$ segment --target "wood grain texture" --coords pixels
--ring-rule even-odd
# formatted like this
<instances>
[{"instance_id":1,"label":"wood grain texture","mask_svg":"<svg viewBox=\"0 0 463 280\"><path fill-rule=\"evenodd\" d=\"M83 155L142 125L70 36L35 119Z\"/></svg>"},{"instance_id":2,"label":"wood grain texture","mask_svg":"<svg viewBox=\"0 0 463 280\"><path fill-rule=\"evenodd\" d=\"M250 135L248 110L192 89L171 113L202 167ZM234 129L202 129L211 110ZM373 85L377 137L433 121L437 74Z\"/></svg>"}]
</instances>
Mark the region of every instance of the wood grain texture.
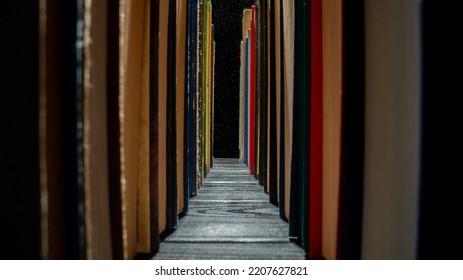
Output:
<instances>
[{"instance_id":1,"label":"wood grain texture","mask_svg":"<svg viewBox=\"0 0 463 280\"><path fill-rule=\"evenodd\" d=\"M214 165L204 183L197 196L191 199L189 213L180 220L179 228L162 242L159 253L153 258L157 260L166 259L304 259L304 250L289 241L287 224L279 218L278 209L268 202L268 195L264 193L245 165L239 162L239 159L214 159ZM236 179L237 173L242 178Z\"/></svg>"}]
</instances>

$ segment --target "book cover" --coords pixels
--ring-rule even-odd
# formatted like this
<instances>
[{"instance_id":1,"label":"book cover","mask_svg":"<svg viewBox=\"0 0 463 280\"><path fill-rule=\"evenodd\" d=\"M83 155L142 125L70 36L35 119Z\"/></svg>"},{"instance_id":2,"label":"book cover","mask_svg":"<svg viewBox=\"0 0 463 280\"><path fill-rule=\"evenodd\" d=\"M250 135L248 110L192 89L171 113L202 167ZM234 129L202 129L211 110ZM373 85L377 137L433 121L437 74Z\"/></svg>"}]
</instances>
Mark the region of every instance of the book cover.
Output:
<instances>
[{"instance_id":1,"label":"book cover","mask_svg":"<svg viewBox=\"0 0 463 280\"><path fill-rule=\"evenodd\" d=\"M330 1L322 2L323 38L323 148L323 213L322 226L323 230L322 243L322 248L323 256L327 259L336 259L337 245L337 234L339 195L340 160L341 118L342 70L342 29L342 3L339 1Z\"/></svg>"},{"instance_id":2,"label":"book cover","mask_svg":"<svg viewBox=\"0 0 463 280\"><path fill-rule=\"evenodd\" d=\"M310 13L310 26L311 38L310 42L311 54L311 65L310 73L311 77L310 90L310 102L307 103L310 108L310 131L309 142L310 146L309 157L309 173L308 217L305 221L308 221L307 229L308 233L308 255L309 259L322 259L322 189L323 183L322 179L323 175L323 83L323 57L322 34L322 0L315 0L311 2Z\"/></svg>"},{"instance_id":3,"label":"book cover","mask_svg":"<svg viewBox=\"0 0 463 280\"><path fill-rule=\"evenodd\" d=\"M420 6L418 2L393 1L387 4L368 0L365 4L365 81L365 163L362 244L362 259L416 259L417 250L420 155L421 78L420 55Z\"/></svg>"},{"instance_id":4,"label":"book cover","mask_svg":"<svg viewBox=\"0 0 463 280\"><path fill-rule=\"evenodd\" d=\"M107 113L107 8L107 1L102 1L91 3L85 0L84 20L85 18L84 33L84 87L83 91L84 139L84 187L85 195L86 259L113 259L111 239L109 196L108 171L107 160L108 156Z\"/></svg>"},{"instance_id":5,"label":"book cover","mask_svg":"<svg viewBox=\"0 0 463 280\"><path fill-rule=\"evenodd\" d=\"M176 130L177 136L177 178L178 198L178 213L184 213L187 208L188 198L185 194L186 187L185 180L185 160L187 160L185 156L186 140L187 133L185 133L187 126L185 120L187 113L185 105L185 102L187 94L187 57L188 53L187 48L187 16L188 8L187 1L179 1L177 5L177 34L176 47L177 51L176 64L176 91L177 101L176 99L177 114L176 118L177 122Z\"/></svg>"},{"instance_id":6,"label":"book cover","mask_svg":"<svg viewBox=\"0 0 463 280\"><path fill-rule=\"evenodd\" d=\"M342 72L343 79L342 86L342 113L340 191L339 219L338 232L338 259L361 259L361 254L363 199L364 159L364 141L365 135L364 131L365 117L365 64L364 59L365 55L364 16L364 5L362 1L346 1L343 5L343 23L342 55L343 59Z\"/></svg>"}]
</instances>

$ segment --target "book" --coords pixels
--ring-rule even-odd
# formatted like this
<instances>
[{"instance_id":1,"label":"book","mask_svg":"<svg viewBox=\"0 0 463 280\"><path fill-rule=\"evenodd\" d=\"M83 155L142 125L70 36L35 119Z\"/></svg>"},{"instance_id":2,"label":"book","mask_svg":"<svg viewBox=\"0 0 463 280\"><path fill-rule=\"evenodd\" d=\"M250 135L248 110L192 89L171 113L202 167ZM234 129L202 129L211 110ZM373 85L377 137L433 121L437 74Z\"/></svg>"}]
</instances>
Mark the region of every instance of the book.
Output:
<instances>
[{"instance_id":1,"label":"book","mask_svg":"<svg viewBox=\"0 0 463 280\"><path fill-rule=\"evenodd\" d=\"M195 169L196 165L196 120L195 104L196 86L196 70L197 42L196 44L197 36L196 32L197 24L196 20L197 12L197 5L196 0L188 1L188 24L187 28L188 44L188 58L187 69L188 73L187 78L187 91L185 119L187 128L187 132L185 144L185 182L187 189L185 196L185 200L197 191L196 180L196 173Z\"/></svg>"},{"instance_id":2,"label":"book","mask_svg":"<svg viewBox=\"0 0 463 280\"><path fill-rule=\"evenodd\" d=\"M323 256L327 259L336 259L337 253L337 240L339 201L340 160L341 134L341 109L342 87L342 2L329 0L322 3L323 65L323 165L323 191L322 209L323 213L322 224L323 233L322 236L322 250Z\"/></svg>"},{"instance_id":3,"label":"book","mask_svg":"<svg viewBox=\"0 0 463 280\"><path fill-rule=\"evenodd\" d=\"M415 2L393 1L387 5L378 2L365 5L365 87L365 163L362 244L362 259L416 259L417 247L419 205L420 143L421 127L420 123L421 109L420 22L420 4Z\"/></svg>"},{"instance_id":4,"label":"book","mask_svg":"<svg viewBox=\"0 0 463 280\"><path fill-rule=\"evenodd\" d=\"M177 56L176 60L177 64L176 69L176 91L177 101L176 99L177 114L176 118L177 122L176 130L177 136L177 166L178 210L177 208L178 213L184 213L187 208L188 196L185 196L185 192L188 193L188 189L186 188L184 172L185 174L185 150L186 136L185 132L186 124L185 119L187 114L185 104L187 92L186 86L187 84L187 16L188 8L187 1L178 2L177 9L177 38L176 42Z\"/></svg>"},{"instance_id":5,"label":"book","mask_svg":"<svg viewBox=\"0 0 463 280\"><path fill-rule=\"evenodd\" d=\"M176 67L170 67L177 64L176 49L176 27L177 5L176 1L169 1L169 5L166 9L168 19L165 23L167 24L167 55L166 90L166 150L166 208L166 234L176 228L178 223L178 218L177 207L178 202L177 169L177 137L176 128L177 124L176 113Z\"/></svg>"},{"instance_id":6,"label":"book","mask_svg":"<svg viewBox=\"0 0 463 280\"><path fill-rule=\"evenodd\" d=\"M250 67L249 72L249 76L250 81L249 90L250 94L249 95L249 166L251 174L255 175L256 142L255 140L256 134L256 94L256 56L256 36L255 31L256 19L256 8L254 4L252 7L252 13L250 25L249 58Z\"/></svg>"},{"instance_id":7,"label":"book","mask_svg":"<svg viewBox=\"0 0 463 280\"><path fill-rule=\"evenodd\" d=\"M243 161L247 166L249 163L249 82L249 51L249 33L251 21L252 13L252 9L244 9L243 12L242 30L243 42L242 69L243 67L243 100L241 101L243 104L243 118L242 122L243 130Z\"/></svg>"},{"instance_id":8,"label":"book","mask_svg":"<svg viewBox=\"0 0 463 280\"><path fill-rule=\"evenodd\" d=\"M284 205L284 211L286 219L289 219L290 215L290 201L291 179L292 142L293 142L292 136L293 122L292 114L293 110L294 70L294 33L295 27L294 16L294 3L290 1L283 1L281 6L282 10L282 19L283 25L282 33L283 48L282 52L283 58L282 70L284 74L284 88L282 92L284 103L283 117L284 119L284 193L285 200Z\"/></svg>"},{"instance_id":9,"label":"book","mask_svg":"<svg viewBox=\"0 0 463 280\"><path fill-rule=\"evenodd\" d=\"M276 26L276 6L275 1L269 1L268 18L268 73L268 101L268 135L267 166L268 174L266 191L269 193L269 202L278 206L278 132L277 111L278 113L277 91L278 83L276 82L278 78L276 66L277 65Z\"/></svg>"},{"instance_id":10,"label":"book","mask_svg":"<svg viewBox=\"0 0 463 280\"><path fill-rule=\"evenodd\" d=\"M166 214L167 208L167 172L166 168L167 162L167 85L168 61L167 62L168 37L169 2L169 1L159 1L159 30L158 53L158 90L157 94L158 102L158 154L158 179L157 186L159 191L158 195L159 231L160 234L166 230L167 226Z\"/></svg>"},{"instance_id":11,"label":"book","mask_svg":"<svg viewBox=\"0 0 463 280\"><path fill-rule=\"evenodd\" d=\"M308 212L308 223L307 227L308 233L308 259L322 259L322 202L323 170L323 73L323 56L322 33L322 0L313 0L310 9L310 30L311 60L310 73L311 77L310 88L310 101L308 105L310 108L309 159L309 169L308 173L309 179Z\"/></svg>"},{"instance_id":12,"label":"book","mask_svg":"<svg viewBox=\"0 0 463 280\"><path fill-rule=\"evenodd\" d=\"M148 70L148 39L149 29L145 28L149 23L149 7L146 1L128 1L121 7L126 16L120 21L123 27L121 36L122 40L120 69L121 77L120 102L121 136L121 145L122 155L121 160L122 216L124 248L124 259L133 259L138 252L150 253L149 224L149 203L147 199L149 190L149 152L149 135L148 131L149 127L148 118L149 108L145 105L149 103L148 94L149 89Z\"/></svg>"},{"instance_id":13,"label":"book","mask_svg":"<svg viewBox=\"0 0 463 280\"><path fill-rule=\"evenodd\" d=\"M340 190L338 233L338 259L361 259L361 254L363 200L364 161L365 115L365 66L364 59L365 55L364 16L364 5L360 2L354 2L345 1L343 5L342 18L343 31L342 48L342 74L343 78L342 89L341 151Z\"/></svg>"},{"instance_id":14,"label":"book","mask_svg":"<svg viewBox=\"0 0 463 280\"><path fill-rule=\"evenodd\" d=\"M106 0L85 5L84 46L84 70L83 107L84 143L83 147L84 161L85 222L86 226L85 239L86 259L113 259L111 238L108 169L108 152L107 95L108 89L107 80L107 5Z\"/></svg>"},{"instance_id":15,"label":"book","mask_svg":"<svg viewBox=\"0 0 463 280\"><path fill-rule=\"evenodd\" d=\"M287 220L285 212L285 203L284 172L285 168L284 161L284 129L284 76L283 65L284 61L283 48L283 12L281 0L275 0L275 39L276 79L275 77L276 85L276 117L277 151L277 194L279 209L279 214L282 219Z\"/></svg>"}]
</instances>

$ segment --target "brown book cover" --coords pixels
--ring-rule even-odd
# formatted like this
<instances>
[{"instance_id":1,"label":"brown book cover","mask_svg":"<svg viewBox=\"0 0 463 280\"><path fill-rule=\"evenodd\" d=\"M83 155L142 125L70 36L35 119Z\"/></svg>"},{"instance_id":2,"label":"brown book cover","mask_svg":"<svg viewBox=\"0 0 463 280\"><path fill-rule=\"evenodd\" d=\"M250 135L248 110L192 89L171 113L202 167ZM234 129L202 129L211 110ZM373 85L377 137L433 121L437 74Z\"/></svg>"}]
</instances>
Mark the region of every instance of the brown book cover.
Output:
<instances>
[{"instance_id":1,"label":"brown book cover","mask_svg":"<svg viewBox=\"0 0 463 280\"><path fill-rule=\"evenodd\" d=\"M184 152L185 144L184 146L185 139L184 135L185 123L185 105L186 87L185 89L186 81L186 52L187 42L186 44L187 36L186 30L187 24L187 1L178 1L177 12L177 41L176 39L177 57L176 61L177 69L176 75L177 105L177 165L178 207L178 213L183 213L185 210L185 205L189 201L185 201L184 188Z\"/></svg>"},{"instance_id":2,"label":"brown book cover","mask_svg":"<svg viewBox=\"0 0 463 280\"><path fill-rule=\"evenodd\" d=\"M161 233L166 229L167 191L167 172L166 168L167 156L167 147L166 143L167 137L167 75L167 65L168 31L169 1L159 1L159 22L158 61L158 92L157 96L158 100L158 170L158 194L159 232Z\"/></svg>"},{"instance_id":3,"label":"brown book cover","mask_svg":"<svg viewBox=\"0 0 463 280\"><path fill-rule=\"evenodd\" d=\"M87 0L85 4L84 18L85 22L84 33L84 123L84 175L86 239L86 259L113 259L111 237L109 200L108 169L107 159L108 155L107 112L107 27L107 1L92 2Z\"/></svg>"},{"instance_id":4,"label":"brown book cover","mask_svg":"<svg viewBox=\"0 0 463 280\"><path fill-rule=\"evenodd\" d=\"M365 169L362 250L362 259L415 259L417 251L420 150L421 81L420 56L420 3L412 1L403 1L395 0L388 3L372 1L367 1L365 6L366 76L365 123Z\"/></svg>"},{"instance_id":5,"label":"brown book cover","mask_svg":"<svg viewBox=\"0 0 463 280\"><path fill-rule=\"evenodd\" d=\"M139 201L139 192L148 193L148 135L148 109L141 104L146 105L148 96L147 66L144 58L147 54L148 46L145 42L148 38L144 28L149 21L144 18L148 16L145 1L138 1L126 0L121 7L124 15L121 21L121 47L120 68L121 82L120 97L121 141L121 149L122 153L121 162L122 197L124 252L124 259L132 259L138 251L138 241L140 237L145 237L139 247L144 251L149 249L148 239L146 239L147 225L147 216L141 217L139 210L146 214L148 205L147 201ZM144 223L143 230L139 226ZM143 77L145 72L145 80Z\"/></svg>"},{"instance_id":6,"label":"brown book cover","mask_svg":"<svg viewBox=\"0 0 463 280\"><path fill-rule=\"evenodd\" d=\"M322 250L323 256L327 259L336 259L337 245L337 236L339 193L341 121L342 73L342 1L334 0L328 0L322 2L323 40L323 185L322 190L323 194L322 209Z\"/></svg>"},{"instance_id":7,"label":"brown book cover","mask_svg":"<svg viewBox=\"0 0 463 280\"><path fill-rule=\"evenodd\" d=\"M291 165L292 143L292 126L293 104L294 76L294 34L295 30L294 13L294 3L291 1L282 1L283 16L282 20L283 24L282 36L283 40L283 51L282 49L283 60L282 71L284 71L284 88L282 93L284 96L284 120L285 150L284 154L285 168L284 172L285 172L284 188L285 198L284 206L285 217L289 220L290 210L290 188L291 184L290 180L291 176Z\"/></svg>"}]
</instances>

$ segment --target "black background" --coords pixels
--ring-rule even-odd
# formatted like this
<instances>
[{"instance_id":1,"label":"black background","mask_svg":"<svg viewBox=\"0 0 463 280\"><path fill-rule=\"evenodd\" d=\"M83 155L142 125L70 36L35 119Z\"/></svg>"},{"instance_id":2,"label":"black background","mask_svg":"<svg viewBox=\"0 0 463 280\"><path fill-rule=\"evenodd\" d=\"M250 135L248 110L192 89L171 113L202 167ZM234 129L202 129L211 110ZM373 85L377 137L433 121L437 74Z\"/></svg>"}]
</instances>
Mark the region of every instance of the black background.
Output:
<instances>
[{"instance_id":1,"label":"black background","mask_svg":"<svg viewBox=\"0 0 463 280\"><path fill-rule=\"evenodd\" d=\"M235 158L239 157L239 112L240 58L240 43L242 39L242 14L244 8L249 8L256 2L253 0L212 0L214 32L214 39L216 43L214 115L214 157L219 158L227 157L231 158Z\"/></svg>"}]
</instances>

